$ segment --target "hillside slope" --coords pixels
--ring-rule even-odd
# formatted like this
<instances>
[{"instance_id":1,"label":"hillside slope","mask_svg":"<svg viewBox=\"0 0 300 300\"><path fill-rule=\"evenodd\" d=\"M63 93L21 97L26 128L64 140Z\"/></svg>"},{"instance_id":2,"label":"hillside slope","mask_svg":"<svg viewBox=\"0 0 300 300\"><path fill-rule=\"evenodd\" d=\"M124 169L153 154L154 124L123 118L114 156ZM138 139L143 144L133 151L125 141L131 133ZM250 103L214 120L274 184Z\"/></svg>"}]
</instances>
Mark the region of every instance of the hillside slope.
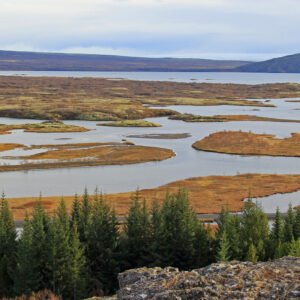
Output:
<instances>
[{"instance_id":1,"label":"hillside slope","mask_svg":"<svg viewBox=\"0 0 300 300\"><path fill-rule=\"evenodd\" d=\"M250 63L243 61L209 60L205 59L175 58L153 58L133 57L109 55L70 54L56 53L19 52L15 51L0 51L0 70L23 71L217 71L228 70Z\"/></svg>"},{"instance_id":2,"label":"hillside slope","mask_svg":"<svg viewBox=\"0 0 300 300\"><path fill-rule=\"evenodd\" d=\"M236 71L243 72L254 72L275 73L300 73L300 53L296 54L273 59L261 62L258 62L249 64L242 66L236 68Z\"/></svg>"}]
</instances>

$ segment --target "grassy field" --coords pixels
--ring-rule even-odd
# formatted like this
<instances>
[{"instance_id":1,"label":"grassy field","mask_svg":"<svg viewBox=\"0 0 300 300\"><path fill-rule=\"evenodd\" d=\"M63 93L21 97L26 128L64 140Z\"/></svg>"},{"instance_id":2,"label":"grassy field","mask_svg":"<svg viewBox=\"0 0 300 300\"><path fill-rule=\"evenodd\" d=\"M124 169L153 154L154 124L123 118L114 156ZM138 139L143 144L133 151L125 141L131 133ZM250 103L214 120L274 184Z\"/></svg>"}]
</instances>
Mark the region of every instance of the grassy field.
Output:
<instances>
[{"instance_id":1,"label":"grassy field","mask_svg":"<svg viewBox=\"0 0 300 300\"><path fill-rule=\"evenodd\" d=\"M198 150L222 153L245 155L256 155L279 156L291 156L300 157L300 133L293 133L290 138L281 139L277 138L273 135L263 134L256 134L247 132L233 131L224 131L220 132L214 133L193 144L193 147Z\"/></svg>"},{"instance_id":2,"label":"grassy field","mask_svg":"<svg viewBox=\"0 0 300 300\"><path fill-rule=\"evenodd\" d=\"M263 174L243 174L245 175L227 176L219 176L197 177L170 183L157 188L141 190L140 192L141 198L146 200L146 203L150 205L154 198L161 202L167 192L176 192L179 187L184 188L188 190L191 204L197 213L219 213L223 206L227 206L230 211L240 211L244 204L243 200L250 196L253 197L263 197L281 193L285 193L294 192L300 189L300 175L285 175ZM115 210L118 215L126 215L131 202L132 193L118 193L104 196L106 200ZM30 213L38 198L31 198L21 198L9 199L9 204L13 211L14 216L16 220L23 220L26 212ZM54 211L62 197L43 197L41 200L44 207L50 213ZM64 197L68 209L70 209L73 201L73 196Z\"/></svg>"},{"instance_id":3,"label":"grassy field","mask_svg":"<svg viewBox=\"0 0 300 300\"><path fill-rule=\"evenodd\" d=\"M263 106L273 106L269 103L249 99L300 97L300 84L275 84L253 85L200 83L187 83L115 80L96 78L76 78L0 76L0 117L8 117L55 120L60 119L95 120L109 121L142 119L148 117L154 117L172 115L173 111L162 109L152 109L147 106L152 105L161 106L172 105L240 105Z\"/></svg>"},{"instance_id":4,"label":"grassy field","mask_svg":"<svg viewBox=\"0 0 300 300\"><path fill-rule=\"evenodd\" d=\"M169 119L174 120L181 120L185 122L230 122L235 121L233 122L250 121L258 121L263 122L261 121L272 122L285 122L300 123L300 120L279 119L275 118L261 117L253 115L222 115L208 116L204 116L189 114L178 114L176 115L170 116Z\"/></svg>"},{"instance_id":5,"label":"grassy field","mask_svg":"<svg viewBox=\"0 0 300 300\"><path fill-rule=\"evenodd\" d=\"M151 122L144 120L123 120L121 121L117 121L105 123L99 124L97 125L101 126L120 127L161 127L161 125L157 123Z\"/></svg>"},{"instance_id":6,"label":"grassy field","mask_svg":"<svg viewBox=\"0 0 300 300\"><path fill-rule=\"evenodd\" d=\"M13 130L20 129L25 131L26 132L47 133L54 133L75 132L85 132L90 130L88 129L80 126L70 125L65 124L62 122L41 122L43 123L29 124L0 124L0 134L8 134Z\"/></svg>"}]
</instances>

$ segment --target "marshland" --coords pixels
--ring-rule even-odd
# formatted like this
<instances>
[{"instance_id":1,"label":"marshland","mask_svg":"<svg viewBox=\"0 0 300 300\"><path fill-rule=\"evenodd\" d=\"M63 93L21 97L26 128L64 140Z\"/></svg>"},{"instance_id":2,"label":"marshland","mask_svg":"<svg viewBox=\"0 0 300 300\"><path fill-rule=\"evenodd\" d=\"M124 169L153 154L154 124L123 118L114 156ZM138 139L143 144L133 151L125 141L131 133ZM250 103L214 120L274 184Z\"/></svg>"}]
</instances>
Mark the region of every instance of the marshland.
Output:
<instances>
[{"instance_id":1,"label":"marshland","mask_svg":"<svg viewBox=\"0 0 300 300\"><path fill-rule=\"evenodd\" d=\"M274 195L274 201L281 204L279 195L300 191L299 168L297 134L300 130L299 103L300 85L296 83L269 83L263 81L259 84L215 83L198 82L138 81L122 79L120 72L115 80L101 78L59 77L63 74L50 72L42 77L34 76L0 76L1 130L0 174L1 187L9 198L16 198L21 208L23 203L32 202L41 192L46 202L53 201L52 211L59 198L71 199L75 193L81 193L84 187L92 190L97 187L111 199L116 211L124 215L130 201L130 194L139 187L149 202L165 186L184 186L192 195L192 204L198 213L216 213L227 203L231 211L241 210L248 192L255 198ZM275 152L270 156L260 156L270 150L258 140L253 148L250 142L244 144L253 151L243 151L238 145L241 140L237 133L234 139L230 138L230 132L241 132L248 137L268 137L271 142L269 146ZM229 143L228 151L194 146L207 140L216 135L216 141L224 147ZM215 203L214 197L209 191L213 188L208 184L206 189L201 185L211 178L216 178L216 193L221 195ZM229 200L231 194L218 191L229 186L238 198ZM284 201L286 209L290 201L294 205L300 205L296 196ZM200 198L207 193L206 199L215 204L209 207ZM238 181L243 179L245 191L241 191ZM255 176L267 176L265 180L257 180ZM274 148L274 141L283 141ZM254 174L254 182L250 177L246 174ZM233 181L228 186L227 179ZM198 178L195 185L195 181L189 178ZM266 202L265 209L271 206ZM269 185L268 192L264 190ZM238 151L232 150L236 146Z\"/></svg>"}]
</instances>

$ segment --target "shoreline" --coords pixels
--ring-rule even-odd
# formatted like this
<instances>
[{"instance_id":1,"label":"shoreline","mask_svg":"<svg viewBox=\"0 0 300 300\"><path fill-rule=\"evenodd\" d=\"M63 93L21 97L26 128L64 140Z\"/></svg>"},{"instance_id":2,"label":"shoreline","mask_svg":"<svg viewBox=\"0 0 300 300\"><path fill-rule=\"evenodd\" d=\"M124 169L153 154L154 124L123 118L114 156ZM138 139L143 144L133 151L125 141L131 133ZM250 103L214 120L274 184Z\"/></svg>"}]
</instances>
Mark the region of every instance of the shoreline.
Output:
<instances>
[{"instance_id":1,"label":"shoreline","mask_svg":"<svg viewBox=\"0 0 300 300\"><path fill-rule=\"evenodd\" d=\"M151 205L154 198L161 202L165 196L166 192L170 193L175 192L180 188L184 188L188 191L191 205L197 214L218 214L222 208L227 206L231 212L240 212L244 205L244 200L248 198L250 193L251 198L258 198L270 196L278 194L285 194L300 191L300 174L294 175L260 174L240 174L242 175L224 176L219 175L188 178L187 179L175 181L155 188L139 190L141 198L146 200L147 205ZM111 194L104 194L104 200L111 204L117 215L125 215L131 203L131 199L133 192L127 192ZM14 198L8 198L9 204L13 211L16 220L23 220L26 211L30 212L39 197L16 197ZM41 200L46 210L50 213L54 211L62 197L60 196L42 196ZM70 210L74 196L64 196L67 208Z\"/></svg>"}]
</instances>

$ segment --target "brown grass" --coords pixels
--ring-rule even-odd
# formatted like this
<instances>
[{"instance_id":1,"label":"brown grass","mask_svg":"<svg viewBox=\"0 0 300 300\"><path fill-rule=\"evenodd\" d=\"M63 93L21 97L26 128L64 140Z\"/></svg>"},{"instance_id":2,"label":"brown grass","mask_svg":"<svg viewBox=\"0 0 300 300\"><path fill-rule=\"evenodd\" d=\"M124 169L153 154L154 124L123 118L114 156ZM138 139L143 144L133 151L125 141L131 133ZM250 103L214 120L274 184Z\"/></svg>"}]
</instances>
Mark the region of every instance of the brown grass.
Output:
<instances>
[{"instance_id":1,"label":"brown grass","mask_svg":"<svg viewBox=\"0 0 300 300\"><path fill-rule=\"evenodd\" d=\"M21 144L7 143L3 143L5 144L0 144L0 151L6 151L11 150L22 147L24 146Z\"/></svg>"},{"instance_id":2,"label":"brown grass","mask_svg":"<svg viewBox=\"0 0 300 300\"><path fill-rule=\"evenodd\" d=\"M4 165L0 166L0 172L15 171L36 169L65 168L85 166L112 165L120 165L141 163L153 161L161 161L172 157L176 154L172 150L155 147L141 146L122 144L112 144L90 147L83 147L79 148L71 144L71 148L66 148L66 145L62 145L58 150L50 150L46 152L32 155L31 156L15 157L19 159L24 159L39 160L35 163L25 163L17 165ZM52 161L41 162L41 160L56 160Z\"/></svg>"},{"instance_id":3,"label":"brown grass","mask_svg":"<svg viewBox=\"0 0 300 300\"><path fill-rule=\"evenodd\" d=\"M272 122L285 122L300 123L300 120L279 119L275 118L262 117L251 115L224 115L206 116L202 116L190 114L176 114L178 115L170 116L169 119L176 120L181 120L187 122L229 122L236 121L234 122L249 121L258 121L263 122L261 121Z\"/></svg>"},{"instance_id":4,"label":"brown grass","mask_svg":"<svg viewBox=\"0 0 300 300\"><path fill-rule=\"evenodd\" d=\"M92 120L113 120L142 119L146 117L153 117L170 115L175 113L161 109L151 109L143 104L154 105L225 105L273 106L270 103L244 99L251 99L300 97L300 85L287 83L281 84L248 85L232 84L192 83L161 82L118 80L110 80L98 78L73 78L0 76L0 116L39 119L69 119Z\"/></svg>"},{"instance_id":5,"label":"brown grass","mask_svg":"<svg viewBox=\"0 0 300 300\"><path fill-rule=\"evenodd\" d=\"M124 120L120 121L117 121L105 123L100 124L96 124L99 126L103 126L118 127L157 127L161 127L161 125L157 123L151 122L144 120Z\"/></svg>"},{"instance_id":6,"label":"brown grass","mask_svg":"<svg viewBox=\"0 0 300 300\"><path fill-rule=\"evenodd\" d=\"M184 188L188 190L191 204L197 213L219 213L222 207L227 206L230 211L240 211L245 203L242 201L250 195L255 198L268 196L279 193L288 193L300 190L300 175L284 175L262 174L243 174L245 175L227 176L219 176L197 177L170 183L157 188L140 190L141 198L145 198L149 205L155 197L158 201L162 201L167 191L172 193L177 191L179 187ZM118 215L122 215L126 214L131 203L131 197L132 193L120 193L118 194L111 194L106 196L107 202L110 203ZM30 213L37 198L18 198L14 199L9 199L9 204L13 211L14 216L16 220L23 220L26 210ZM45 204L45 209L50 213L54 211L62 197L43 197L41 201ZM73 196L65 197L66 204L69 210L73 200Z\"/></svg>"},{"instance_id":7,"label":"brown grass","mask_svg":"<svg viewBox=\"0 0 300 300\"><path fill-rule=\"evenodd\" d=\"M222 153L245 155L256 155L279 156L293 156L297 157L300 156L300 133L292 133L291 137L283 139L276 138L274 135L262 134L258 134L246 132L225 131L214 133L193 144L193 147L198 150Z\"/></svg>"},{"instance_id":8,"label":"brown grass","mask_svg":"<svg viewBox=\"0 0 300 300\"><path fill-rule=\"evenodd\" d=\"M43 123L29 124L0 124L0 134L8 134L11 132L9 131L20 129L26 131L24 132L46 133L54 133L75 132L85 132L90 130L88 129L80 126L72 125L68 125L61 122L41 122Z\"/></svg>"}]
</instances>

